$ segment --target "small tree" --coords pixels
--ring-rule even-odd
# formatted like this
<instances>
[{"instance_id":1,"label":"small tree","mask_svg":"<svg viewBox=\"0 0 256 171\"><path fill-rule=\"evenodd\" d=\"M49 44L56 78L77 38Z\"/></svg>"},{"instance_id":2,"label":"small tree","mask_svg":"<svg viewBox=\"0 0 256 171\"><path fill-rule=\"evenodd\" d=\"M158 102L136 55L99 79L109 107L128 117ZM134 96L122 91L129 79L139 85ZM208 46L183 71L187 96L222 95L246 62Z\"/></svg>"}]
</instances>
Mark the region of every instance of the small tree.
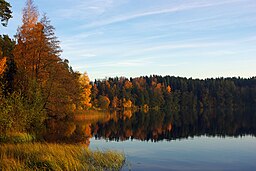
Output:
<instances>
[{"instance_id":1,"label":"small tree","mask_svg":"<svg viewBox=\"0 0 256 171\"><path fill-rule=\"evenodd\" d=\"M80 76L79 80L82 91L81 96L82 99L81 100L82 106L86 109L90 108L92 105L90 101L91 101L91 90L92 86L91 86L89 78L86 72Z\"/></svg>"},{"instance_id":2,"label":"small tree","mask_svg":"<svg viewBox=\"0 0 256 171\"><path fill-rule=\"evenodd\" d=\"M99 101L98 104L99 102L99 107L102 109L108 109L110 102L109 98L106 96L104 96L100 95L99 97Z\"/></svg>"}]
</instances>

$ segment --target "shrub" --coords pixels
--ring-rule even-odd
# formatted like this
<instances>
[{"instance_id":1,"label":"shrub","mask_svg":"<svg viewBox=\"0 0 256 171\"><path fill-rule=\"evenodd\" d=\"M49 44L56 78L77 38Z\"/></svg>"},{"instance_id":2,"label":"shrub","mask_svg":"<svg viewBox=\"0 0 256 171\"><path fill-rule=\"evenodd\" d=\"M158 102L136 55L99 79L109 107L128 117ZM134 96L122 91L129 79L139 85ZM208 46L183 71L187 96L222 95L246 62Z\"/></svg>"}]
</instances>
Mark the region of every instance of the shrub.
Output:
<instances>
[{"instance_id":1,"label":"shrub","mask_svg":"<svg viewBox=\"0 0 256 171\"><path fill-rule=\"evenodd\" d=\"M42 99L39 94L32 100L30 102L28 99L21 95L21 93L13 92L15 93L10 94L9 96L5 97L2 96L0 102L0 132L1 134L9 132L23 132L27 131L32 132L36 131L42 124L46 116L42 106Z\"/></svg>"}]
</instances>

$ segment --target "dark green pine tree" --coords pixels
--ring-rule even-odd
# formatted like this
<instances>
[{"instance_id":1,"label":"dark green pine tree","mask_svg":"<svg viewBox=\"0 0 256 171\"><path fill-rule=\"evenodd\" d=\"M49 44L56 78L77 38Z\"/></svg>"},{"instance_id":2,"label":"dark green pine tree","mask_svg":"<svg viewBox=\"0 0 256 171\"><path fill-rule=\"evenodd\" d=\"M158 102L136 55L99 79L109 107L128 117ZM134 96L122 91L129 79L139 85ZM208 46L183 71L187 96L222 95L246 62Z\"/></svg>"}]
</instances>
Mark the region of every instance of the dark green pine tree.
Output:
<instances>
[{"instance_id":1,"label":"dark green pine tree","mask_svg":"<svg viewBox=\"0 0 256 171\"><path fill-rule=\"evenodd\" d=\"M4 0L0 0L0 16L1 24L6 27L9 19L13 17L12 16L11 5L7 2Z\"/></svg>"}]
</instances>

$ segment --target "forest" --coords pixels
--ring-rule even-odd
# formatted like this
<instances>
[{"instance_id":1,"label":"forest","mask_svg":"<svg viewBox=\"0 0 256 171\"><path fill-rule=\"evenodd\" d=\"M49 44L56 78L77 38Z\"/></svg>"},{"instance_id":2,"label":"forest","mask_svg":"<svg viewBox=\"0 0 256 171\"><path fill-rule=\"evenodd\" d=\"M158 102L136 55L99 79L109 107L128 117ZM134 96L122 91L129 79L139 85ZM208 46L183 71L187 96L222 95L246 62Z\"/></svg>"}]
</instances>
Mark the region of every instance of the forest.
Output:
<instances>
[{"instance_id":1,"label":"forest","mask_svg":"<svg viewBox=\"0 0 256 171\"><path fill-rule=\"evenodd\" d=\"M218 108L231 108L236 109L256 106L256 77L248 78L240 78L232 77L234 78L197 79L168 76L162 76L155 75L151 76L147 76L129 79L122 77L110 78L102 80L95 80L92 84L91 97L92 105L97 107L104 108L122 109L125 108L141 108L145 109L149 108L160 109L166 109L166 108L178 111L183 108L187 108L195 110Z\"/></svg>"},{"instance_id":2,"label":"forest","mask_svg":"<svg viewBox=\"0 0 256 171\"><path fill-rule=\"evenodd\" d=\"M82 113L86 110L108 110L141 109L145 111L152 109L170 109L174 111L179 111L184 108L196 110L201 110L215 108L231 108L235 109L249 107L254 107L256 104L256 77L248 78L225 78L197 79L168 76L161 76L155 75L132 78L119 77L90 81L87 73L80 73L72 69L67 59L61 59L61 51L60 42L55 34L55 30L46 14L40 15L33 1L28 1L23 11L22 25L18 28L14 40L7 35L0 35L0 127L0 132L5 133L9 131L20 131L37 132L47 118L65 118L73 115L77 113ZM1 16L2 27L6 27L8 20L12 17L9 3L5 1L1 1Z\"/></svg>"}]
</instances>

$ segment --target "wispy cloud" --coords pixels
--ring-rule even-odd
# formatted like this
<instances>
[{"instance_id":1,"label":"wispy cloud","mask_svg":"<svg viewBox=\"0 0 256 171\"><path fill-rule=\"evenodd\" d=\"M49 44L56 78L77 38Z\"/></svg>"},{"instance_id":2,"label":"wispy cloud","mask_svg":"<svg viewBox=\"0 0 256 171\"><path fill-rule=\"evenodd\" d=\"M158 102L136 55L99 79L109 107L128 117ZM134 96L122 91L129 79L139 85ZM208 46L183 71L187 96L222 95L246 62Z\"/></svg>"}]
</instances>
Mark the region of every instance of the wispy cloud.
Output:
<instances>
[{"instance_id":1,"label":"wispy cloud","mask_svg":"<svg viewBox=\"0 0 256 171\"><path fill-rule=\"evenodd\" d=\"M224 42L220 42L214 41L211 42L207 41L202 41L200 42L196 41L188 42L190 41L186 41L182 42L174 42L162 44L152 45L147 46L149 47L135 47L135 46L128 51L124 54L121 54L123 58L124 57L129 58L143 55L144 54L149 54L154 55L157 57L158 55L156 54L163 54L163 52L168 51L173 54L177 54L176 53L175 51L179 50L185 52L187 52L187 50L196 50L196 48L198 52L198 49L209 49L223 48L231 45L234 42L227 42L229 41Z\"/></svg>"},{"instance_id":2,"label":"wispy cloud","mask_svg":"<svg viewBox=\"0 0 256 171\"><path fill-rule=\"evenodd\" d=\"M97 63L99 62L92 64L94 65L88 66L91 67L95 68L108 67L112 67L113 69L113 67L117 68L122 67L139 67L143 66L154 63L152 61L153 58L149 57L147 58L131 59L120 59L116 61L105 62Z\"/></svg>"},{"instance_id":3,"label":"wispy cloud","mask_svg":"<svg viewBox=\"0 0 256 171\"><path fill-rule=\"evenodd\" d=\"M256 40L255 37L249 37L241 39L225 40L214 39L208 38L198 38L186 39L177 41L163 42L159 42L155 43L151 41L147 42L140 41L135 43L131 41L127 43L113 45L113 43L108 45L106 41L104 45L95 45L91 46L81 42L79 44L76 39L70 39L67 44L64 41L64 56L68 57L74 61L78 62L87 63L89 68L110 67L136 67L148 65L154 63L156 58L158 58L164 54L169 57L174 56L178 57L187 56L195 56L213 57L230 56L243 53L252 53L256 51L252 48L254 47L249 47L241 49L245 44L250 44ZM240 45L241 48L235 48ZM189 52L191 53L185 56ZM151 55L151 58L147 57Z\"/></svg>"},{"instance_id":4,"label":"wispy cloud","mask_svg":"<svg viewBox=\"0 0 256 171\"><path fill-rule=\"evenodd\" d=\"M207 7L216 6L228 3L236 2L239 0L230 0L228 1L217 2L209 1L211 2L207 1L198 3L185 3L175 6L169 6L168 8L156 9L129 14L124 15L110 18L111 19L106 19L98 21L95 21L91 23L84 25L83 28L89 28L103 26L113 24L130 20L142 17L145 17L155 15L171 13L188 10Z\"/></svg>"},{"instance_id":5,"label":"wispy cloud","mask_svg":"<svg viewBox=\"0 0 256 171\"><path fill-rule=\"evenodd\" d=\"M52 24L56 27L56 32L61 41L61 46L63 50L62 58L68 58L73 68L82 71L88 71L89 75L96 78L108 76L125 75L125 76L158 73L165 74L176 73L176 75L195 75L199 73L210 76L218 70L227 71L226 64L230 65L230 68L234 67L237 71L232 73L243 73L240 63L247 71L248 75L255 73L256 35L255 28L256 24L256 0L162 0L55 0L50 2L40 1L36 2L40 10L47 12L52 20ZM0 32L11 35L15 34L18 24L16 23L21 23L21 15L24 2L14 0L10 0L13 6L14 18L10 20L7 28L0 27ZM199 67L204 67L204 73Z\"/></svg>"},{"instance_id":6,"label":"wispy cloud","mask_svg":"<svg viewBox=\"0 0 256 171\"><path fill-rule=\"evenodd\" d=\"M121 3L117 0L85 0L87 1L81 0L73 0L73 2L68 4L70 4L70 6L68 8L60 9L55 12L58 17L65 19L69 19L73 18L82 19L88 18L89 19L91 17L100 15L104 13L110 9L116 6Z\"/></svg>"}]
</instances>

